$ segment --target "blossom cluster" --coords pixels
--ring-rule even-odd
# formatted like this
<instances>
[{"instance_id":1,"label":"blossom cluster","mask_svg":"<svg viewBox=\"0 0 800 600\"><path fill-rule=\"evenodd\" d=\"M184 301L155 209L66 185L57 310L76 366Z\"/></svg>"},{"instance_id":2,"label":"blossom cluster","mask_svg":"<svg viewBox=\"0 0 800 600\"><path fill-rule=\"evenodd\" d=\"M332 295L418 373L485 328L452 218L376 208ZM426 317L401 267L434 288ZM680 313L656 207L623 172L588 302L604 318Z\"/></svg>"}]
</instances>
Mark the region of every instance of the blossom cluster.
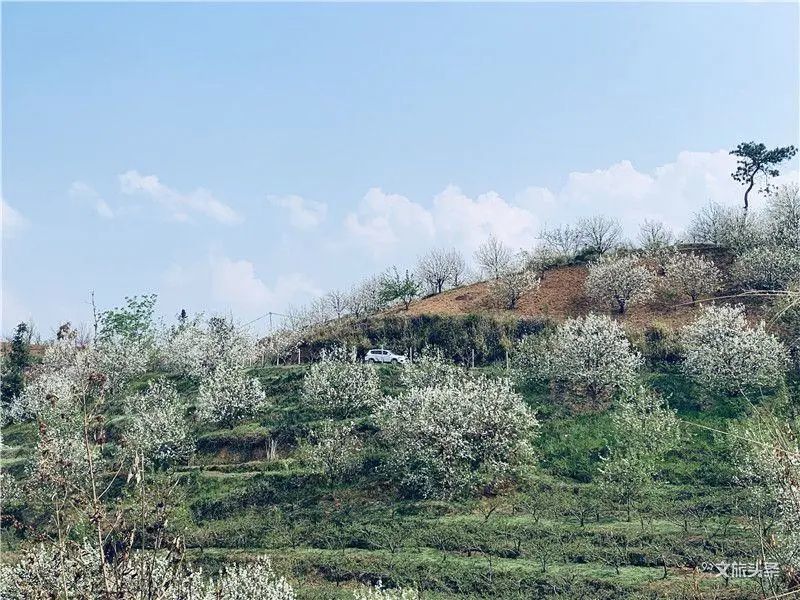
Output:
<instances>
[{"instance_id":1,"label":"blossom cluster","mask_svg":"<svg viewBox=\"0 0 800 600\"><path fill-rule=\"evenodd\" d=\"M549 334L524 337L515 349L515 365L520 375L526 379L553 381L563 385L575 394L584 394L595 400L609 395L631 384L643 363L641 356L633 350L622 327L608 316L591 313L585 317L568 319Z\"/></svg>"},{"instance_id":2,"label":"blossom cluster","mask_svg":"<svg viewBox=\"0 0 800 600\"><path fill-rule=\"evenodd\" d=\"M303 382L302 398L305 402L330 416L345 418L352 416L362 410L375 406L380 397L380 391L378 377L374 368L357 360L354 353L341 346L323 353L322 358L311 366Z\"/></svg>"},{"instance_id":3,"label":"blossom cluster","mask_svg":"<svg viewBox=\"0 0 800 600\"><path fill-rule=\"evenodd\" d=\"M749 327L743 306L710 306L704 308L696 320L683 328L681 338L684 348L684 369L695 381L714 390L730 393L745 392L750 389L762 387L771 388L781 382L788 365L788 353L784 345L774 336L766 331L763 322L755 327Z\"/></svg>"},{"instance_id":4,"label":"blossom cluster","mask_svg":"<svg viewBox=\"0 0 800 600\"><path fill-rule=\"evenodd\" d=\"M404 487L423 497L450 497L472 491L479 485L493 485L506 479L518 465L527 461L532 453L530 443L538 425L537 420L507 378L492 378L464 373L460 379L448 377L430 384L411 388L406 393L386 398L375 414L382 437L391 449L390 463Z\"/></svg>"},{"instance_id":5,"label":"blossom cluster","mask_svg":"<svg viewBox=\"0 0 800 600\"><path fill-rule=\"evenodd\" d=\"M624 313L629 306L647 301L653 296L654 290L655 275L645 266L641 264L641 260L635 255L611 256L604 255L597 261L589 266L585 287L587 294L595 300L614 306L620 314Z\"/></svg>"}]
</instances>

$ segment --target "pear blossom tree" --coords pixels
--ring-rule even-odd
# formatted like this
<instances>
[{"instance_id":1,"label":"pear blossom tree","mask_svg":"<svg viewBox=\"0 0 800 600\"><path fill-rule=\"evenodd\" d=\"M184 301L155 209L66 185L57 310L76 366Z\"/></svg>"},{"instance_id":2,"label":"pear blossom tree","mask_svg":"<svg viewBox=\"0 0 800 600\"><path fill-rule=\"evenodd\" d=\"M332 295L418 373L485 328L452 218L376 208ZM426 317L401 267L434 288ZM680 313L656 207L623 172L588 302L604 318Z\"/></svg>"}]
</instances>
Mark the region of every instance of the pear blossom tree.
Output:
<instances>
[{"instance_id":1,"label":"pear blossom tree","mask_svg":"<svg viewBox=\"0 0 800 600\"><path fill-rule=\"evenodd\" d=\"M579 228L568 225L563 225L552 227L545 227L538 236L545 248L549 249L552 253L561 257L566 261L570 261L574 259L583 248L584 238L583 232Z\"/></svg>"},{"instance_id":2,"label":"pear blossom tree","mask_svg":"<svg viewBox=\"0 0 800 600\"><path fill-rule=\"evenodd\" d=\"M800 247L780 246L761 246L748 250L738 257L732 268L733 278L739 286L745 289L772 290L786 290L794 283L800 282Z\"/></svg>"},{"instance_id":3,"label":"pear blossom tree","mask_svg":"<svg viewBox=\"0 0 800 600\"><path fill-rule=\"evenodd\" d=\"M447 256L450 266L451 277L450 280L452 287L458 287L463 284L468 272L468 267L464 255L454 247L447 252Z\"/></svg>"},{"instance_id":4,"label":"pear blossom tree","mask_svg":"<svg viewBox=\"0 0 800 600\"><path fill-rule=\"evenodd\" d=\"M784 345L773 335L766 331L763 322L755 327L750 327L746 320L744 306L709 306L704 308L696 320L683 328L680 335L684 348L684 360L683 367L686 373L698 383L716 391L731 393L742 393L754 388L773 388L781 382L788 365L788 353Z\"/></svg>"},{"instance_id":5,"label":"pear blossom tree","mask_svg":"<svg viewBox=\"0 0 800 600\"><path fill-rule=\"evenodd\" d=\"M784 246L790 248L800 248L800 186L796 183L778 186L768 197L764 210L764 225L769 243L776 246Z\"/></svg>"},{"instance_id":6,"label":"pear blossom tree","mask_svg":"<svg viewBox=\"0 0 800 600\"><path fill-rule=\"evenodd\" d=\"M668 407L665 402L651 391L641 386L635 386L626 390L612 414L612 437L607 454L600 466L601 487L612 499L625 507L628 521L630 521L632 508L652 491L656 484L655 478L663 464L665 455L677 446L680 438L679 422L675 412Z\"/></svg>"},{"instance_id":7,"label":"pear blossom tree","mask_svg":"<svg viewBox=\"0 0 800 600\"><path fill-rule=\"evenodd\" d=\"M408 361L402 365L401 382L406 390L414 388L429 386L443 386L451 384L457 384L458 380L469 376L468 370L464 367L442 358L441 352L434 348L427 347L413 361Z\"/></svg>"},{"instance_id":8,"label":"pear blossom tree","mask_svg":"<svg viewBox=\"0 0 800 600\"><path fill-rule=\"evenodd\" d=\"M185 416L186 404L181 398L174 384L163 378L150 382L145 391L128 396L124 402L125 414L130 415L125 434L129 447L137 454L141 461L147 460L157 463L182 462L188 459L193 452L193 442Z\"/></svg>"},{"instance_id":9,"label":"pear blossom tree","mask_svg":"<svg viewBox=\"0 0 800 600\"><path fill-rule=\"evenodd\" d=\"M585 395L594 401L607 397L632 384L643 364L641 356L633 350L621 326L609 317L592 313L587 316L567 320L552 333L524 337L515 349L515 367L522 378L551 381L568 388L574 394Z\"/></svg>"},{"instance_id":10,"label":"pear blossom tree","mask_svg":"<svg viewBox=\"0 0 800 600\"><path fill-rule=\"evenodd\" d=\"M20 560L14 565L0 565L0 594L4 600L29 600L33 598L72 598L130 600L239 600L295 600L297 594L285 578L276 574L268 557L262 556L253 561L226 565L218 575L208 578L203 576L202 570L182 561L172 553L137 553L116 562L114 584L107 590L98 574L99 568L97 551L88 542L80 544L71 544L68 555L61 557L56 549L43 545L24 551ZM62 579L70 583L66 591L62 585ZM147 576L146 580L141 577L143 571Z\"/></svg>"},{"instance_id":11,"label":"pear blossom tree","mask_svg":"<svg viewBox=\"0 0 800 600\"><path fill-rule=\"evenodd\" d=\"M452 281L455 271L454 254L449 251L442 249L434 249L420 257L416 268L418 278L427 288L430 293L435 294L441 293L445 289L446 285Z\"/></svg>"},{"instance_id":12,"label":"pear blossom tree","mask_svg":"<svg viewBox=\"0 0 800 600\"><path fill-rule=\"evenodd\" d=\"M217 364L213 372L201 382L196 403L197 409L196 415L200 419L227 426L232 426L235 422L252 416L267 406L266 395L260 382L257 378L247 376L241 368L224 361Z\"/></svg>"},{"instance_id":13,"label":"pear blossom tree","mask_svg":"<svg viewBox=\"0 0 800 600\"><path fill-rule=\"evenodd\" d=\"M675 244L675 237L672 231L662 222L653 220L645 219L641 225L639 230L638 239L641 249L647 253L653 253L665 249Z\"/></svg>"},{"instance_id":14,"label":"pear blossom tree","mask_svg":"<svg viewBox=\"0 0 800 600\"><path fill-rule=\"evenodd\" d=\"M757 245L761 242L762 233L756 219L748 218L746 214L733 207L724 206L718 203L712 202L703 207L693 216L687 231L688 240L695 243L709 244L729 248L738 253Z\"/></svg>"},{"instance_id":15,"label":"pear blossom tree","mask_svg":"<svg viewBox=\"0 0 800 600\"><path fill-rule=\"evenodd\" d=\"M694 253L679 253L675 252L666 263L665 275L674 286L684 294L689 296L694 303L702 296L712 294L721 288L721 274L714 262Z\"/></svg>"},{"instance_id":16,"label":"pear blossom tree","mask_svg":"<svg viewBox=\"0 0 800 600\"><path fill-rule=\"evenodd\" d=\"M325 295L324 299L333 317L338 319L343 317L347 311L346 294L339 290L332 290Z\"/></svg>"},{"instance_id":17,"label":"pear blossom tree","mask_svg":"<svg viewBox=\"0 0 800 600\"><path fill-rule=\"evenodd\" d=\"M427 498L448 498L473 492L480 486L494 486L508 479L517 467L531 460L532 452L530 443L538 427L535 417L507 378L490 378L479 375L446 380L431 385L411 388L402 395L386 398L375 414L382 438L391 450L390 466L404 488L417 495Z\"/></svg>"},{"instance_id":18,"label":"pear blossom tree","mask_svg":"<svg viewBox=\"0 0 800 600\"><path fill-rule=\"evenodd\" d=\"M190 376L200 379L209 376L215 369L218 364L223 362L243 369L252 364L258 356L259 349L255 341L246 330L236 326L231 320L219 317L204 318L201 314L181 322L163 333L161 347L161 361L167 369L181 375Z\"/></svg>"},{"instance_id":19,"label":"pear blossom tree","mask_svg":"<svg viewBox=\"0 0 800 600\"><path fill-rule=\"evenodd\" d=\"M4 597L103 598L182 598L185 577L172 570L184 551L169 530L175 484L172 464L185 460L193 447L182 411L170 384L155 382L143 393L123 401L124 425L119 432L107 427L105 415L109 399L115 392L115 385L102 369L109 361L98 355L103 352L104 344L78 345L76 332L66 325L60 329L57 339L46 348L41 365L30 374L31 383L19 398L14 411L15 418L32 418L37 422L37 440L29 468L18 483L35 532L36 544L22 547L20 563L3 567Z\"/></svg>"},{"instance_id":20,"label":"pear blossom tree","mask_svg":"<svg viewBox=\"0 0 800 600\"><path fill-rule=\"evenodd\" d=\"M794 584L798 583L800 568L800 449L796 424L782 420L773 413L759 410L748 420L736 427L729 438L738 468L737 483L748 492L757 512L773 509L777 517L775 525L766 529L757 514L750 518L761 548L765 548L766 557L784 566L784 576Z\"/></svg>"},{"instance_id":21,"label":"pear blossom tree","mask_svg":"<svg viewBox=\"0 0 800 600\"><path fill-rule=\"evenodd\" d=\"M312 463L319 467L330 478L347 475L353 472L358 466L358 461L363 445L355 430L355 423L351 422L342 423L327 419L312 430L309 436L311 442L309 453Z\"/></svg>"},{"instance_id":22,"label":"pear blossom tree","mask_svg":"<svg viewBox=\"0 0 800 600\"><path fill-rule=\"evenodd\" d=\"M348 418L376 405L380 397L378 375L374 368L357 360L354 352L348 352L347 348L339 347L322 353L321 360L311 366L303 381L302 400L329 416Z\"/></svg>"},{"instance_id":23,"label":"pear blossom tree","mask_svg":"<svg viewBox=\"0 0 800 600\"><path fill-rule=\"evenodd\" d=\"M604 257L589 266L588 275L584 285L588 295L597 301L614 306L619 314L624 314L629 306L645 302L653 296L655 277L652 271L642 264L638 257L631 255L612 257Z\"/></svg>"}]
</instances>

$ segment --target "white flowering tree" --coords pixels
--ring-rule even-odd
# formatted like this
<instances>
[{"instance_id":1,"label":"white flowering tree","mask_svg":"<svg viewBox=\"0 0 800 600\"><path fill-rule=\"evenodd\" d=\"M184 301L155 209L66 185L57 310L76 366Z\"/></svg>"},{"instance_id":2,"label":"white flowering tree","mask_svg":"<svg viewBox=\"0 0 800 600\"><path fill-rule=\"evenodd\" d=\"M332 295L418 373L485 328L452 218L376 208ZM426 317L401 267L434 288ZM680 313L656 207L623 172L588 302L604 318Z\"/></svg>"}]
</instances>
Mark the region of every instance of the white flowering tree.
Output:
<instances>
[{"instance_id":1,"label":"white flowering tree","mask_svg":"<svg viewBox=\"0 0 800 600\"><path fill-rule=\"evenodd\" d=\"M631 509L642 499L648 496L656 484L655 479L663 463L665 455L677 446L680 438L679 422L675 412L669 408L665 402L650 390L640 386L626 390L612 414L612 435L607 454L600 466L601 486L612 499L625 507L628 521L631 517Z\"/></svg>"},{"instance_id":2,"label":"white flowering tree","mask_svg":"<svg viewBox=\"0 0 800 600\"><path fill-rule=\"evenodd\" d=\"M770 243L777 246L783 246L791 248L800 248L800 189L797 183L777 187L768 197L764 211L765 233Z\"/></svg>"},{"instance_id":3,"label":"white flowering tree","mask_svg":"<svg viewBox=\"0 0 800 600\"><path fill-rule=\"evenodd\" d=\"M665 275L675 288L684 294L689 296L693 302L697 301L700 297L712 294L721 288L721 274L714 262L694 253L680 253L676 252L671 255L665 266Z\"/></svg>"},{"instance_id":4,"label":"white flowering tree","mask_svg":"<svg viewBox=\"0 0 800 600\"><path fill-rule=\"evenodd\" d=\"M405 389L430 386L440 386L453 383L470 375L466 368L444 359L438 349L427 347L412 361L408 361L402 365L401 381Z\"/></svg>"},{"instance_id":5,"label":"white flowering tree","mask_svg":"<svg viewBox=\"0 0 800 600\"><path fill-rule=\"evenodd\" d=\"M687 232L687 236L690 242L711 244L729 248L738 253L759 244L762 239L762 230L757 219L750 217L739 209L735 207L724 206L714 202L710 203L699 210L693 217Z\"/></svg>"},{"instance_id":6,"label":"white flowering tree","mask_svg":"<svg viewBox=\"0 0 800 600\"><path fill-rule=\"evenodd\" d=\"M559 225L561 226L547 227L543 228L539 235L539 238L543 246L553 254L568 262L574 259L583 248L584 238L583 233L580 228L567 225Z\"/></svg>"},{"instance_id":7,"label":"white flowering tree","mask_svg":"<svg viewBox=\"0 0 800 600\"><path fill-rule=\"evenodd\" d=\"M416 269L418 278L427 288L430 293L435 294L441 293L448 284L456 285L460 276L462 276L465 269L465 263L462 255L455 250L433 249L422 256L418 261Z\"/></svg>"},{"instance_id":8,"label":"white flowering tree","mask_svg":"<svg viewBox=\"0 0 800 600\"><path fill-rule=\"evenodd\" d=\"M196 402L197 409L196 414L199 419L227 426L231 426L236 422L250 417L266 407L266 395L258 379L247 375L241 368L224 361L218 364L211 374L202 380Z\"/></svg>"},{"instance_id":9,"label":"white flowering tree","mask_svg":"<svg viewBox=\"0 0 800 600\"><path fill-rule=\"evenodd\" d=\"M763 387L772 388L780 383L788 366L788 354L786 348L777 338L766 331L763 322L756 327L749 327L743 306L710 306L704 308L696 320L682 329L681 338L684 349L684 371L697 382L715 391L731 393L745 393L750 389Z\"/></svg>"},{"instance_id":10,"label":"white flowering tree","mask_svg":"<svg viewBox=\"0 0 800 600\"><path fill-rule=\"evenodd\" d=\"M276 574L268 557L262 556L251 562L239 562L226 565L218 576L212 579L204 590L201 600L295 600L296 596L292 587L285 578Z\"/></svg>"},{"instance_id":11,"label":"white flowering tree","mask_svg":"<svg viewBox=\"0 0 800 600\"><path fill-rule=\"evenodd\" d=\"M587 396L594 401L609 396L633 383L643 363L641 356L633 350L621 326L615 321L604 315L591 314L587 316L567 320L551 333L523 338L515 350L515 365L523 378L553 381L567 388L573 393Z\"/></svg>"},{"instance_id":12,"label":"white flowering tree","mask_svg":"<svg viewBox=\"0 0 800 600\"><path fill-rule=\"evenodd\" d=\"M125 414L129 416L125 434L129 448L137 454L142 462L165 463L176 461L185 461L193 452L193 442L185 415L186 405L173 384L165 379L151 381L145 391L126 397L124 406Z\"/></svg>"},{"instance_id":13,"label":"white flowering tree","mask_svg":"<svg viewBox=\"0 0 800 600\"><path fill-rule=\"evenodd\" d=\"M18 400L14 415L36 420L37 444L24 477L14 483L21 489L34 539L42 545L22 547L22 562L4 570L4 578L11 583L11 597L22 597L155 598L146 593L148 582L159 581L164 574L158 565L173 564L180 547L175 545L167 527L172 511L170 499L176 488L171 464L187 457L193 447L180 408L176 410L174 389L158 381L142 394L122 402L124 428L107 428L106 407L114 389L102 366L110 364L101 344L85 346L77 344L75 332L63 326L56 341L47 348L41 366L30 374L30 384ZM109 540L114 540L114 560L108 560ZM152 558L140 560L145 547ZM164 564L156 557L166 555Z\"/></svg>"},{"instance_id":14,"label":"white flowering tree","mask_svg":"<svg viewBox=\"0 0 800 600\"><path fill-rule=\"evenodd\" d=\"M318 467L330 478L347 475L353 472L358 466L358 461L363 445L355 430L355 424L351 422L340 423L329 419L314 427L309 436L311 443L308 450L311 462Z\"/></svg>"},{"instance_id":15,"label":"white flowering tree","mask_svg":"<svg viewBox=\"0 0 800 600\"><path fill-rule=\"evenodd\" d=\"M244 329L236 326L231 320L220 317L213 317L206 319L201 314L193 318L183 321L163 334L163 340L161 346L161 361L167 369L179 374L200 378L208 377L221 362L241 368L252 365L258 356L259 349L254 338Z\"/></svg>"},{"instance_id":16,"label":"white flowering tree","mask_svg":"<svg viewBox=\"0 0 800 600\"><path fill-rule=\"evenodd\" d=\"M169 552L151 553L139 552L117 559L108 586L101 576L97 549L85 541L80 544L72 544L63 558L55 548L42 545L25 551L18 562L12 565L0 565L0 596L5 600L57 599L68 598L133 600L296 600L295 592L287 580L275 573L268 558L263 556L253 561L226 565L218 575L210 578L204 577L201 570L181 561Z\"/></svg>"},{"instance_id":17,"label":"white flowering tree","mask_svg":"<svg viewBox=\"0 0 800 600\"><path fill-rule=\"evenodd\" d=\"M653 220L645 219L640 227L638 238L639 243L642 250L647 253L651 253L660 251L671 246L675 243L675 237L671 230L662 222Z\"/></svg>"},{"instance_id":18,"label":"white flowering tree","mask_svg":"<svg viewBox=\"0 0 800 600\"><path fill-rule=\"evenodd\" d=\"M599 302L614 306L620 314L624 314L629 306L645 302L653 296L654 290L655 276L646 266L642 265L638 257L632 255L622 256L604 257L589 266L585 287L588 296Z\"/></svg>"},{"instance_id":19,"label":"white flowering tree","mask_svg":"<svg viewBox=\"0 0 800 600\"><path fill-rule=\"evenodd\" d=\"M354 351L350 352L345 347L338 347L322 353L321 359L310 367L303 381L302 400L329 416L348 418L374 406L380 398L380 387L377 373L373 367L358 361Z\"/></svg>"},{"instance_id":20,"label":"white flowering tree","mask_svg":"<svg viewBox=\"0 0 800 600\"><path fill-rule=\"evenodd\" d=\"M752 527L767 558L777 562L784 567L787 580L795 584L800 583L800 452L797 424L780 418L771 410L756 410L751 418L733 427L732 435L728 437L738 468L737 483L749 493L751 508L749 515ZM763 513L775 513L776 523L765 526L762 517Z\"/></svg>"},{"instance_id":21,"label":"white flowering tree","mask_svg":"<svg viewBox=\"0 0 800 600\"><path fill-rule=\"evenodd\" d=\"M404 487L418 496L445 498L473 492L481 485L496 485L511 476L517 466L530 461L532 452L530 444L538 425L534 415L506 378L493 379L482 376L467 376L446 380L433 385L412 388L402 395L387 398L377 411L376 418L383 440L391 449L390 466Z\"/></svg>"},{"instance_id":22,"label":"white flowering tree","mask_svg":"<svg viewBox=\"0 0 800 600\"><path fill-rule=\"evenodd\" d=\"M787 290L792 284L800 282L800 247L774 246L769 245L756 247L746 251L739 256L733 266L732 272L734 279L739 286L746 289L771 290Z\"/></svg>"}]
</instances>

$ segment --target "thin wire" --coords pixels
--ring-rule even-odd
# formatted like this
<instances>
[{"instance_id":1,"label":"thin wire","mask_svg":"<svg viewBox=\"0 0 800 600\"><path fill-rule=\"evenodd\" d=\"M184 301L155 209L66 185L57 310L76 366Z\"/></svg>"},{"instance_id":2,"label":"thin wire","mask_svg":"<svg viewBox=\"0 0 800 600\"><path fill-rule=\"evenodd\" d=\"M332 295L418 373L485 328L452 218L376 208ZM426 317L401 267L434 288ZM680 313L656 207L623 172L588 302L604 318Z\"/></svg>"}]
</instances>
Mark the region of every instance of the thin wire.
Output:
<instances>
[{"instance_id":1,"label":"thin wire","mask_svg":"<svg viewBox=\"0 0 800 600\"><path fill-rule=\"evenodd\" d=\"M678 421L684 424L722 434L738 439L776 451L793 455L800 455L798 452L790 452L783 448L742 436L723 430L714 428L678 418Z\"/></svg>"}]
</instances>

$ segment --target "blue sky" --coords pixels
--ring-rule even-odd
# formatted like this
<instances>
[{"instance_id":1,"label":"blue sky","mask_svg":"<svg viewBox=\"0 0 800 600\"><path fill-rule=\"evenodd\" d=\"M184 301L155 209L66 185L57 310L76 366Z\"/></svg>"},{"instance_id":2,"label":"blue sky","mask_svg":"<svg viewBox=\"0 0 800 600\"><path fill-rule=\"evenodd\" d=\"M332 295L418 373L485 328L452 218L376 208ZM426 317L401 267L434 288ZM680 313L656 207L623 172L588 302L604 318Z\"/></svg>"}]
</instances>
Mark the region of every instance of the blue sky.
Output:
<instances>
[{"instance_id":1,"label":"blue sky","mask_svg":"<svg viewBox=\"0 0 800 600\"><path fill-rule=\"evenodd\" d=\"M798 4L577 4L492 5L488 4L4 4L2 10L3 334L19 320L32 317L47 335L60 320L86 321L88 291L94 289L101 307L114 306L125 294L159 292L161 312L169 316L181 309L231 312L244 319L306 301L329 288L346 286L390 264L408 265L427 247L456 246L469 253L490 232L516 247L533 245L540 226L598 212L621 218L630 232L643 217L661 218L678 229L704 201L739 202L725 150L751 138L775 145L798 144Z\"/></svg>"}]
</instances>

